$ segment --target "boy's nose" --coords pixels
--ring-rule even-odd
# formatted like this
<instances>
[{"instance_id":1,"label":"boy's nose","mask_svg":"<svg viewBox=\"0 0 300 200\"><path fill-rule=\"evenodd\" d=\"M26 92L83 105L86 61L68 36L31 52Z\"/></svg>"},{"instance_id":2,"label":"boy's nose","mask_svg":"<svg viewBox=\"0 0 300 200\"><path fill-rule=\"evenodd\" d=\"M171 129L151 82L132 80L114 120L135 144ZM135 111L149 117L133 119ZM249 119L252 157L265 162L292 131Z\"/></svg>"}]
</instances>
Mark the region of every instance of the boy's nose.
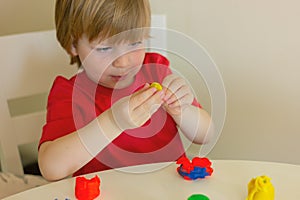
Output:
<instances>
[{"instance_id":1,"label":"boy's nose","mask_svg":"<svg viewBox=\"0 0 300 200\"><path fill-rule=\"evenodd\" d=\"M129 54L125 54L119 57L113 61L113 66L116 67L122 68L124 67L128 67L130 64L130 58Z\"/></svg>"}]
</instances>

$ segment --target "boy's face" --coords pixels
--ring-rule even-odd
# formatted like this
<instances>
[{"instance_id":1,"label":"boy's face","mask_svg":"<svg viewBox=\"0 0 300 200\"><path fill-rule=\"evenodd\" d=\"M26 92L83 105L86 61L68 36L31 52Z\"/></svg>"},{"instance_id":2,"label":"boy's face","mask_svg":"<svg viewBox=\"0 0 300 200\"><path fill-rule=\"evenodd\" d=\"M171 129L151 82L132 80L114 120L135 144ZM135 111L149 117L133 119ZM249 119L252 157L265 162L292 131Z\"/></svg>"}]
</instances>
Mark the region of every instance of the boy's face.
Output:
<instances>
[{"instance_id":1,"label":"boy's face","mask_svg":"<svg viewBox=\"0 0 300 200\"><path fill-rule=\"evenodd\" d=\"M84 35L78 40L77 45L72 48L72 52L73 56L78 55L82 63L84 69L87 75L90 79L96 83L106 87L111 88L121 89L127 87L134 82L135 76L142 67L143 61L145 56L144 41L128 42L124 42L116 45L103 42L99 44L96 42L89 42L88 38Z\"/></svg>"}]
</instances>

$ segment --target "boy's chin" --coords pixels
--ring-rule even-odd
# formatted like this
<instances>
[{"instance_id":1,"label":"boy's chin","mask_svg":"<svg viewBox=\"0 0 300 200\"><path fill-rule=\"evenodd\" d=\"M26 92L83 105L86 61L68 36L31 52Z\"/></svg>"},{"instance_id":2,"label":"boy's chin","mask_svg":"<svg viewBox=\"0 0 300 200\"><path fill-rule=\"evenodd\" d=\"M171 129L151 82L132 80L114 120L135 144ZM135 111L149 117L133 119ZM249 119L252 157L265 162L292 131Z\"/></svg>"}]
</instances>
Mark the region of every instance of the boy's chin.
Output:
<instances>
[{"instance_id":1,"label":"boy's chin","mask_svg":"<svg viewBox=\"0 0 300 200\"><path fill-rule=\"evenodd\" d=\"M113 84L112 83L112 87L110 88L119 89L123 89L130 86L134 81L134 78L126 78L128 79L120 80L118 81Z\"/></svg>"},{"instance_id":2,"label":"boy's chin","mask_svg":"<svg viewBox=\"0 0 300 200\"><path fill-rule=\"evenodd\" d=\"M123 89L131 85L133 83L131 82L120 81L116 83L113 83L115 82L109 83L104 84L106 83L100 83L98 84L107 88L116 89Z\"/></svg>"}]
</instances>

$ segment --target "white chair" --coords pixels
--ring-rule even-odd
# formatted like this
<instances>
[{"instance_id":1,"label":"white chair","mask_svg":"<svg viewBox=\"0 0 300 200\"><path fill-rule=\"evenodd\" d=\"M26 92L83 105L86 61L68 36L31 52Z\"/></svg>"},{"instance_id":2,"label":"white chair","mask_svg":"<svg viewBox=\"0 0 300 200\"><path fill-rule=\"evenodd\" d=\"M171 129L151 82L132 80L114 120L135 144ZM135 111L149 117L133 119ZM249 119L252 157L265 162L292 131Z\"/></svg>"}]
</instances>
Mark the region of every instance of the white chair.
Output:
<instances>
[{"instance_id":1,"label":"white chair","mask_svg":"<svg viewBox=\"0 0 300 200\"><path fill-rule=\"evenodd\" d=\"M45 116L47 96L55 77L60 74L69 77L77 72L77 66L69 66L69 57L59 45L56 39L55 31L51 30L50 31L36 32L7 36L0 37L0 53L1 57L0 62L1 69L0 78L0 157L1 164L0 181L0 198L4 196L46 183L47 181L24 175L24 159L22 159L19 150L22 144L32 143L29 149L33 149L33 153L29 151L30 162L37 162L37 143L40 137L45 120ZM22 179L22 181L18 180L18 177ZM10 185L15 189L10 189Z\"/></svg>"},{"instance_id":2,"label":"white chair","mask_svg":"<svg viewBox=\"0 0 300 200\"><path fill-rule=\"evenodd\" d=\"M47 96L55 77L59 75L70 77L77 72L77 66L69 66L69 57L57 42L54 29L49 31L35 32L0 37L0 53L1 57L0 62L1 69L0 78L0 170L0 198L43 184L48 183L40 177L24 174L24 165L31 163L37 163L37 146L45 121ZM165 28L166 20L164 15L155 15L152 19L152 26ZM158 42L165 47L165 35L157 35L154 31L153 36L156 36L156 41L153 38L148 44ZM22 157L19 150L23 145L28 143L32 144L26 150Z\"/></svg>"}]
</instances>

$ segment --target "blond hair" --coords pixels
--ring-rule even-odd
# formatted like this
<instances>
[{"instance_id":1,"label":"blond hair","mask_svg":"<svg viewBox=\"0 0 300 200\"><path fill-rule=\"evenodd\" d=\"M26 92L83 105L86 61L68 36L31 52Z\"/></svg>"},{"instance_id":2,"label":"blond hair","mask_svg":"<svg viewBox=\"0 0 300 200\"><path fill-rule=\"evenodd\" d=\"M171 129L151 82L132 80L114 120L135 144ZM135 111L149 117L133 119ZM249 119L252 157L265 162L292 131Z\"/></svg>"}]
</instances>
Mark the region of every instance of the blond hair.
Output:
<instances>
[{"instance_id":1,"label":"blond hair","mask_svg":"<svg viewBox=\"0 0 300 200\"><path fill-rule=\"evenodd\" d=\"M78 56L72 56L71 51L72 45L76 45L79 38L84 34L88 37L89 41L101 38L103 40L120 33L129 30L139 28L149 27L151 22L151 14L149 2L148 0L56 0L55 13L55 21L57 38L61 45L71 56L71 64L77 63L80 67L81 62ZM150 34L144 32L142 34Z\"/></svg>"}]
</instances>

